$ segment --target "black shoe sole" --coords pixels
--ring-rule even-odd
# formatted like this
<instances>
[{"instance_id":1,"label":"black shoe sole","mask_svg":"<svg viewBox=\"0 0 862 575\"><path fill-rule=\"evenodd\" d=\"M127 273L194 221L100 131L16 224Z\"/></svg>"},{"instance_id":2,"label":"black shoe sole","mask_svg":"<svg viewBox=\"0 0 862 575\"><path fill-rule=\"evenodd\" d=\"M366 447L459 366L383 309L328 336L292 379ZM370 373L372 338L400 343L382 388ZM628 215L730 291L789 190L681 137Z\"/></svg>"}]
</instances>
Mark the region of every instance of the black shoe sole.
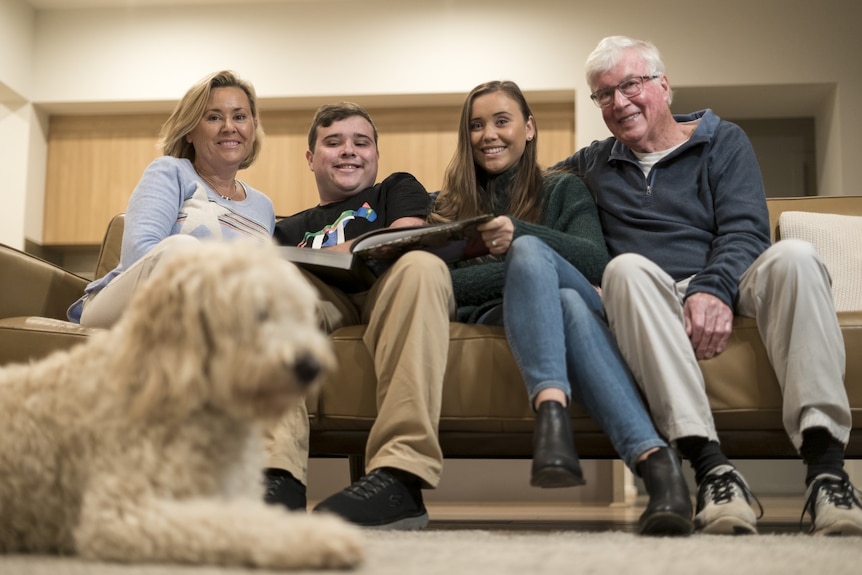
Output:
<instances>
[{"instance_id":1,"label":"black shoe sole","mask_svg":"<svg viewBox=\"0 0 862 575\"><path fill-rule=\"evenodd\" d=\"M370 529L412 531L425 529L429 523L429 517L426 511L421 514L402 518L385 524L369 525L359 525L362 527Z\"/></svg>"},{"instance_id":2,"label":"black shoe sole","mask_svg":"<svg viewBox=\"0 0 862 575\"><path fill-rule=\"evenodd\" d=\"M586 484L585 478L563 467L546 467L532 473L530 483L532 487L549 488L561 488L578 486Z\"/></svg>"},{"instance_id":3,"label":"black shoe sole","mask_svg":"<svg viewBox=\"0 0 862 575\"><path fill-rule=\"evenodd\" d=\"M691 520L672 512L667 511L663 512L656 512L652 514L646 519L641 522L640 529L640 534L647 536L687 536L692 534L694 530L694 525Z\"/></svg>"}]
</instances>

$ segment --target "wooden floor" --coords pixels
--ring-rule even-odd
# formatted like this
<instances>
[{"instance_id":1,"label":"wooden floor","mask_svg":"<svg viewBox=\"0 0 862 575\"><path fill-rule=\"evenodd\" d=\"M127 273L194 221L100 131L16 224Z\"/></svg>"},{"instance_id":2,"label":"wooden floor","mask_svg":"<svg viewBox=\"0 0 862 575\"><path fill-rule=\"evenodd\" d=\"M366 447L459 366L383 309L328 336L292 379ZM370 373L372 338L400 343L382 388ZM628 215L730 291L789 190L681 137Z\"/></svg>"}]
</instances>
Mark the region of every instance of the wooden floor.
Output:
<instances>
[{"instance_id":1,"label":"wooden floor","mask_svg":"<svg viewBox=\"0 0 862 575\"><path fill-rule=\"evenodd\" d=\"M431 522L428 529L489 529L512 530L618 531L633 532L637 531L637 520L647 501L639 499L635 505L605 505L548 503L504 504L476 504L464 503L442 504L427 504ZM765 511L758 523L758 532L763 533L794 533L799 531L799 521L804 501L798 497L788 498L773 497L760 499Z\"/></svg>"}]
</instances>

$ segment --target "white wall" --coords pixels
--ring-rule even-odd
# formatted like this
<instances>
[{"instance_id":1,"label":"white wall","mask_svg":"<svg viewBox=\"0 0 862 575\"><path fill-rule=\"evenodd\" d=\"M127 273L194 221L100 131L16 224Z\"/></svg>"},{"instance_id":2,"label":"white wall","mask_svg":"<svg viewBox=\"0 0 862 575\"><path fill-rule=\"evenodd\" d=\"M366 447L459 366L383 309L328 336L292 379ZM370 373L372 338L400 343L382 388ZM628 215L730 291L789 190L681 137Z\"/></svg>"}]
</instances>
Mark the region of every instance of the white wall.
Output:
<instances>
[{"instance_id":1,"label":"white wall","mask_svg":"<svg viewBox=\"0 0 862 575\"><path fill-rule=\"evenodd\" d=\"M0 173L4 174L0 188L5 190L2 194L3 211L0 215L0 242L22 249L25 232L27 193L26 167L29 161L28 152L29 131L27 121L28 104L14 102L0 104L0 167Z\"/></svg>"},{"instance_id":2,"label":"white wall","mask_svg":"<svg viewBox=\"0 0 862 575\"><path fill-rule=\"evenodd\" d=\"M29 125L32 107L28 102L26 96L30 91L35 18L33 10L22 0L0 0L0 172L3 176L0 185L0 200L4 208L0 211L0 241L18 248L23 247L26 225L28 221L27 205L30 197L36 200L43 194L44 182L38 190L31 189L28 166L31 162L31 146L39 146L38 139L33 139ZM35 219L41 220L41 202L34 201L34 208L39 211ZM41 227L35 230L41 238ZM40 161L44 167L44 158Z\"/></svg>"},{"instance_id":3,"label":"white wall","mask_svg":"<svg viewBox=\"0 0 862 575\"><path fill-rule=\"evenodd\" d=\"M19 99L30 92L30 87L35 26L35 14L32 8L23 0L0 0L0 102L9 99ZM17 94L13 96L7 91L12 91ZM5 89L7 97L3 98Z\"/></svg>"}]
</instances>

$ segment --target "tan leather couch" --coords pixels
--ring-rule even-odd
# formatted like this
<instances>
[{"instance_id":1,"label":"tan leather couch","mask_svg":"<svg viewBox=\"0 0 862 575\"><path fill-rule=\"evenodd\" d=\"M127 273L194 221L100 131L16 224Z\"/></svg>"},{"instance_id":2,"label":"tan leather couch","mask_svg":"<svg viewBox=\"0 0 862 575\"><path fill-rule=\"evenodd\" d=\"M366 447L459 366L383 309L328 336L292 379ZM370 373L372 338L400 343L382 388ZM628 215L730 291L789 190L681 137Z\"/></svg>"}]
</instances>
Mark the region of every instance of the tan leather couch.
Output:
<instances>
[{"instance_id":1,"label":"tan leather couch","mask_svg":"<svg viewBox=\"0 0 862 575\"><path fill-rule=\"evenodd\" d=\"M446 457L513 458L530 457L533 416L527 403L525 389L501 328L454 323L450 325L450 355L447 369L440 425L441 444ZM701 363L717 425L726 453L733 458L780 458L796 456L781 424L781 395L753 319L738 317L728 349L718 357ZM66 307L81 293L86 280L5 246L0 246L0 364L38 358L55 349L67 347L85 338L90 331L64 321ZM361 472L365 441L375 415L375 380L372 361L362 343L363 326L342 328L331 335L339 365L318 394L308 400L312 421L311 456L349 456L353 475ZM853 413L854 426L846 455L862 458L862 310L838 314L847 349L846 384ZM862 215L862 196L770 199L768 203L774 235L779 239L778 214L786 210ZM584 458L616 458L607 438L576 404L571 410L578 451ZM112 268L118 257L123 217L117 216L107 232L96 273L101 274Z\"/></svg>"}]
</instances>

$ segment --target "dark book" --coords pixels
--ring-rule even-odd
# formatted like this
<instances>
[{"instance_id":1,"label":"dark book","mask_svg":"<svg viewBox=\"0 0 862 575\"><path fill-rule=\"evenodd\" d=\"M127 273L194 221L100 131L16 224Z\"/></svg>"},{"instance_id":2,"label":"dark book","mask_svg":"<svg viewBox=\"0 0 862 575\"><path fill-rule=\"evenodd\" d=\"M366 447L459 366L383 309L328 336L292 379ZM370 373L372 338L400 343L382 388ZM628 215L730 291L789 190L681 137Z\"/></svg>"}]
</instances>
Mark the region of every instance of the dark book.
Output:
<instances>
[{"instance_id":1,"label":"dark book","mask_svg":"<svg viewBox=\"0 0 862 575\"><path fill-rule=\"evenodd\" d=\"M385 262L395 260L405 252L419 249L432 252L448 263L452 263L488 254L488 250L482 240L477 226L494 218L494 214L484 214L473 218L440 224L394 228L386 228L370 231L356 238L351 246L351 251L366 261L375 262Z\"/></svg>"},{"instance_id":2,"label":"dark book","mask_svg":"<svg viewBox=\"0 0 862 575\"><path fill-rule=\"evenodd\" d=\"M351 254L322 249L303 248L291 246L279 246L278 250L281 257L312 273L328 284L338 288L348 293L358 292L366 290L376 281L377 277L365 261Z\"/></svg>"},{"instance_id":3,"label":"dark book","mask_svg":"<svg viewBox=\"0 0 862 575\"><path fill-rule=\"evenodd\" d=\"M491 213L469 219L440 224L394 228L384 228L368 232L356 238L351 245L351 253L343 253L325 249L317 249L282 246L278 248L283 258L314 274L327 283L349 293L367 290L382 273L401 255L412 250L424 250L433 253L448 263L452 263L488 254L487 249L476 226L493 218Z\"/></svg>"}]
</instances>

